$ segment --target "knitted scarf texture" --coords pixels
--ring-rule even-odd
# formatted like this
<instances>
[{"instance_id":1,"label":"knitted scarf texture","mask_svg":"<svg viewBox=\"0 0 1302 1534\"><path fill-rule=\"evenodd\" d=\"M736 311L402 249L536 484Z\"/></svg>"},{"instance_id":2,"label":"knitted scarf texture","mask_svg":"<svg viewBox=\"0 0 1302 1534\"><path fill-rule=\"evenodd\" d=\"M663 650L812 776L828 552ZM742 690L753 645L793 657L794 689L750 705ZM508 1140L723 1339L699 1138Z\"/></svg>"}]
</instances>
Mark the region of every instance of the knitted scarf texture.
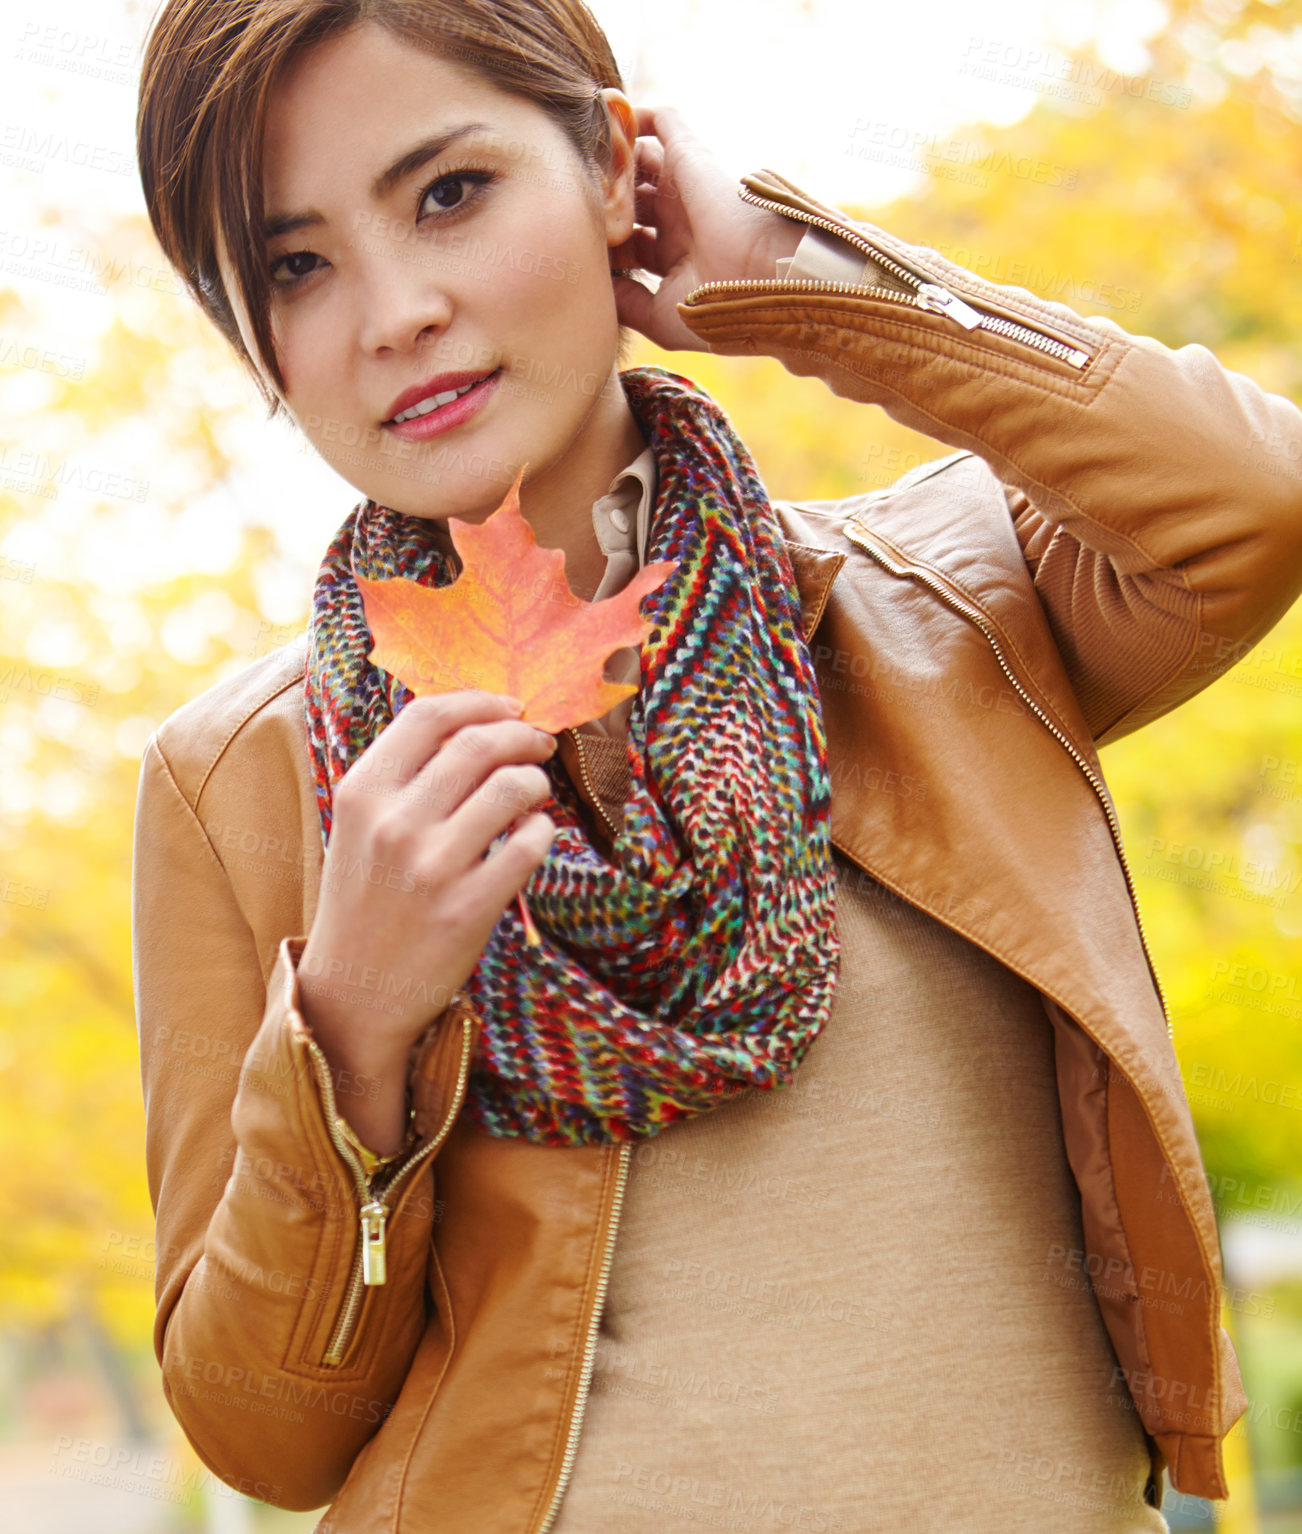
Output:
<instances>
[{"instance_id":1,"label":"knitted scarf texture","mask_svg":"<svg viewBox=\"0 0 1302 1534\"><path fill-rule=\"evenodd\" d=\"M515 900L499 919L463 991L482 1021L462 1111L488 1134L560 1146L645 1138L749 1089L784 1088L829 1016L839 967L825 730L795 582L777 519L755 465L721 407L691 379L648 365L619 374L630 407L655 455L658 475L646 560L677 560L678 569L640 605L653 627L641 650L640 689L628 720L629 791L622 830L607 861L585 831L585 809L557 756L544 764L553 792L540 806L557 825L552 847L523 890L543 942L528 946ZM329 842L333 785L413 695L400 681L365 658L372 644L355 575L444 586L458 578L452 558L430 537L430 523L365 500L351 512L329 545L315 583L305 695L307 737L325 848Z\"/></svg>"}]
</instances>

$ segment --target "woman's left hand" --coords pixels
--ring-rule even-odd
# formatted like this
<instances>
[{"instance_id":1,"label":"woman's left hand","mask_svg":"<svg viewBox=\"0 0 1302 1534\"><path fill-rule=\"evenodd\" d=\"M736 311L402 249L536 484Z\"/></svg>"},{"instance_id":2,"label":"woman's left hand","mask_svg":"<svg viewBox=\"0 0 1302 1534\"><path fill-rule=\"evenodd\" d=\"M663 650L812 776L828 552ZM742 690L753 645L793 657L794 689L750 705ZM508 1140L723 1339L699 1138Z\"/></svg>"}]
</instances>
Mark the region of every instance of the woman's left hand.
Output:
<instances>
[{"instance_id":1,"label":"woman's left hand","mask_svg":"<svg viewBox=\"0 0 1302 1534\"><path fill-rule=\"evenodd\" d=\"M796 221L741 201L737 182L693 132L675 107L637 107L635 228L629 240L610 248L611 268L642 269L661 278L657 292L612 269L619 323L634 328L664 350L708 350L707 344L685 324L675 308L688 292L705 282L775 277L775 259L793 254L805 227Z\"/></svg>"}]
</instances>

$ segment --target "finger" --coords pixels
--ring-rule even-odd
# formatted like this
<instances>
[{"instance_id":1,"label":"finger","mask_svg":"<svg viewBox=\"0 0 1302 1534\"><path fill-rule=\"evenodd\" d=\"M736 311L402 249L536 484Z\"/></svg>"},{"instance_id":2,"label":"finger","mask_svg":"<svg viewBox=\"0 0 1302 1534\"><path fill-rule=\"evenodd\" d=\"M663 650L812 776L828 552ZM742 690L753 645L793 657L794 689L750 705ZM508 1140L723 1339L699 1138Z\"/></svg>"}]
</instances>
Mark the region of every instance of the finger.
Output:
<instances>
[{"instance_id":1,"label":"finger","mask_svg":"<svg viewBox=\"0 0 1302 1534\"><path fill-rule=\"evenodd\" d=\"M635 221L640 225L658 227L663 221L663 201L660 187L643 182L635 186L634 215Z\"/></svg>"},{"instance_id":2,"label":"finger","mask_svg":"<svg viewBox=\"0 0 1302 1534\"><path fill-rule=\"evenodd\" d=\"M474 869L484 858L492 843L517 820L522 820L548 803L555 805L551 782L539 765L509 764L496 770L460 804L446 821L439 846L439 865L450 877L458 878Z\"/></svg>"},{"instance_id":3,"label":"finger","mask_svg":"<svg viewBox=\"0 0 1302 1534\"><path fill-rule=\"evenodd\" d=\"M663 173L657 184L641 183L635 187L634 211L635 223L652 232L656 243L654 261L647 269L666 273L691 250L693 226L686 206L680 202L679 188ZM614 266L635 264L630 261L611 262Z\"/></svg>"},{"instance_id":4,"label":"finger","mask_svg":"<svg viewBox=\"0 0 1302 1534\"><path fill-rule=\"evenodd\" d=\"M556 753L555 737L520 719L471 719L469 726L448 737L416 776L398 792L406 804L419 805L428 820L451 820L457 810L486 783L497 769L519 764L538 766Z\"/></svg>"},{"instance_id":5,"label":"finger","mask_svg":"<svg viewBox=\"0 0 1302 1534\"><path fill-rule=\"evenodd\" d=\"M687 121L676 107L668 103L655 103L634 108L639 136L655 137L667 145L672 139L686 139L696 137Z\"/></svg>"},{"instance_id":6,"label":"finger","mask_svg":"<svg viewBox=\"0 0 1302 1534\"><path fill-rule=\"evenodd\" d=\"M411 782L451 735L468 723L501 719L518 719L518 713L503 696L483 689L461 689L454 692L413 697L374 738L345 773L337 788L354 776L368 779L371 792L396 791Z\"/></svg>"},{"instance_id":7,"label":"finger","mask_svg":"<svg viewBox=\"0 0 1302 1534\"><path fill-rule=\"evenodd\" d=\"M704 143L678 109L666 104L645 108L639 115L639 133L638 144L646 143L648 156L656 155L662 168L667 155L672 159L674 176L684 169L688 161L698 160L709 153Z\"/></svg>"},{"instance_id":8,"label":"finger","mask_svg":"<svg viewBox=\"0 0 1302 1534\"><path fill-rule=\"evenodd\" d=\"M663 350L710 351L709 344L686 324L679 313L673 292L661 291L653 295L643 286L634 280L618 275L613 280L619 324L631 326ZM680 287L676 280L671 278L676 291Z\"/></svg>"},{"instance_id":9,"label":"finger","mask_svg":"<svg viewBox=\"0 0 1302 1534\"><path fill-rule=\"evenodd\" d=\"M637 227L628 239L610 248L609 255L612 272L623 270L640 270L658 277L666 275L662 269L657 232L653 230Z\"/></svg>"},{"instance_id":10,"label":"finger","mask_svg":"<svg viewBox=\"0 0 1302 1534\"><path fill-rule=\"evenodd\" d=\"M503 911L528 882L534 870L545 861L556 834L556 823L541 810L521 817L519 825L508 838L477 866L464 876L460 885L465 905Z\"/></svg>"},{"instance_id":11,"label":"finger","mask_svg":"<svg viewBox=\"0 0 1302 1534\"><path fill-rule=\"evenodd\" d=\"M636 280L621 274L613 273L612 278L616 301L617 320L619 324L629 326L653 341L657 341L654 304L655 296L649 289Z\"/></svg>"},{"instance_id":12,"label":"finger","mask_svg":"<svg viewBox=\"0 0 1302 1534\"><path fill-rule=\"evenodd\" d=\"M633 217L638 224L644 224L649 229L663 229L673 214L671 204L673 193L667 191L664 182L654 187L642 180L633 190Z\"/></svg>"},{"instance_id":13,"label":"finger","mask_svg":"<svg viewBox=\"0 0 1302 1534\"><path fill-rule=\"evenodd\" d=\"M637 178L653 185L658 183L662 175L665 155L664 147L658 140L650 138L638 138L635 147L635 161Z\"/></svg>"}]
</instances>

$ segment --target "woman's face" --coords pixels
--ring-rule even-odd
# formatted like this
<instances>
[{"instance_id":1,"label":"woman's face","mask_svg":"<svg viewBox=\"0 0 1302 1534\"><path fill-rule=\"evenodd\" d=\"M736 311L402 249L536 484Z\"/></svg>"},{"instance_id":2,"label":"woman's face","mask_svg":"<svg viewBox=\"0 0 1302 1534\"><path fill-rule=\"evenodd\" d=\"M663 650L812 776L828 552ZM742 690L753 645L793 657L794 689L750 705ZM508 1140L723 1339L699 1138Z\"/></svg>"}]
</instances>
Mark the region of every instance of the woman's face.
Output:
<instances>
[{"instance_id":1,"label":"woman's face","mask_svg":"<svg viewBox=\"0 0 1302 1534\"><path fill-rule=\"evenodd\" d=\"M529 462L528 482L540 479L596 423L626 419L617 366L618 328L608 251L633 230L632 136L606 187L596 169L585 167L565 134L532 102L497 90L469 71L373 26L363 25L325 41L295 63L270 98L263 164L272 331L285 383L282 400L305 434L336 471L373 500L413 516L484 514L498 504L522 462ZM476 383L463 401L428 409L431 396ZM418 404L427 414L397 421ZM611 113L616 139L628 132Z\"/></svg>"}]
</instances>

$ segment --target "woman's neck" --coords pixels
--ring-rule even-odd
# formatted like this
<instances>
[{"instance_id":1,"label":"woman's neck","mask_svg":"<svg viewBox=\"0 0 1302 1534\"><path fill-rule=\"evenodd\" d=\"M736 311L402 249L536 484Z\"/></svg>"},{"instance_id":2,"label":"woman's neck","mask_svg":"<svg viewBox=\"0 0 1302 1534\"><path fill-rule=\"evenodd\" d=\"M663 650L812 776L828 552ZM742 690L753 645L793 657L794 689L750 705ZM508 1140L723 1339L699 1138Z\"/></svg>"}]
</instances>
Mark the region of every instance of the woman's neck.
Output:
<instances>
[{"instance_id":1,"label":"woman's neck","mask_svg":"<svg viewBox=\"0 0 1302 1534\"><path fill-rule=\"evenodd\" d=\"M592 516L593 502L607 492L614 477L648 446L617 377L619 372L612 370L612 382L601 394L578 434L538 479L527 478L520 492L521 511L532 528L539 547L560 549L566 554L565 573L570 589L582 600L591 600L606 570L607 558L596 537Z\"/></svg>"},{"instance_id":2,"label":"woman's neck","mask_svg":"<svg viewBox=\"0 0 1302 1534\"><path fill-rule=\"evenodd\" d=\"M648 445L613 370L613 384L603 394L578 433L541 476L526 479L520 491L521 513L531 526L538 547L561 549L565 555L565 576L572 592L582 601L591 601L609 562L597 539L592 518L593 503L607 492L614 477L645 450ZM435 519L437 541L458 568L462 567L444 518ZM480 517L467 520L482 521L491 515L492 507Z\"/></svg>"}]
</instances>

